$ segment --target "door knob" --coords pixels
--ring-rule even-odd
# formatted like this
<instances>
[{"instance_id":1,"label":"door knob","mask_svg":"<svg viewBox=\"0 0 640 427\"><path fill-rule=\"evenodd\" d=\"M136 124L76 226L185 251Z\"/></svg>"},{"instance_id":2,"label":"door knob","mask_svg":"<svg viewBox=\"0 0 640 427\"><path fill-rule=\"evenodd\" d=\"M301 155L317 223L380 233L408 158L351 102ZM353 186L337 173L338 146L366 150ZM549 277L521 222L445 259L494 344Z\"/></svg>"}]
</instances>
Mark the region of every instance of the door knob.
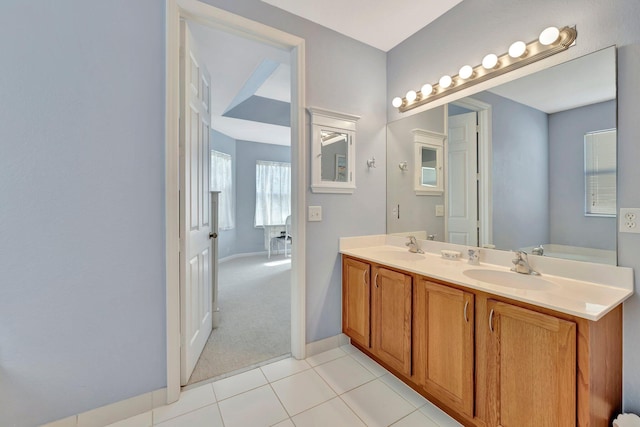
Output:
<instances>
[{"instance_id":1,"label":"door knob","mask_svg":"<svg viewBox=\"0 0 640 427\"><path fill-rule=\"evenodd\" d=\"M218 237L218 234L214 232L211 232L209 235L210 240L212 238L214 239Z\"/></svg>"}]
</instances>

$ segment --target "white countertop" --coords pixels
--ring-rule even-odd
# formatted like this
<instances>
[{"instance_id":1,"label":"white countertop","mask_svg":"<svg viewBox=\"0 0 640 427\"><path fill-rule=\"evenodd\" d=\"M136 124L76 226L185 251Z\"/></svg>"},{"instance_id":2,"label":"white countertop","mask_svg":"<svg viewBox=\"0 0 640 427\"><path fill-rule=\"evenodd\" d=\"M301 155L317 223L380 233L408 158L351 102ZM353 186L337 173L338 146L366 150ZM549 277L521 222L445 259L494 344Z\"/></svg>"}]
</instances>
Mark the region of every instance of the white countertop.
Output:
<instances>
[{"instance_id":1,"label":"white countertop","mask_svg":"<svg viewBox=\"0 0 640 427\"><path fill-rule=\"evenodd\" d=\"M519 281L527 282L530 277L510 271L512 253L481 248L481 261L479 265L468 265L465 255L467 247L431 241L418 241L425 254L411 254L404 245L406 238L397 236L381 235L348 238L340 238L340 253L377 263L401 270L422 275L477 290L546 308L594 321L598 320L633 294L633 270L630 268L555 259L545 257L529 256L530 265L542 274L531 277L533 285L524 289L518 286ZM471 278L464 272L472 269L494 271L503 277L510 278L509 274L514 274L514 285L501 285ZM461 259L455 260L443 259L440 253L442 249L457 250L463 253ZM549 286L536 287L538 283ZM539 282L541 278L545 283Z\"/></svg>"}]
</instances>

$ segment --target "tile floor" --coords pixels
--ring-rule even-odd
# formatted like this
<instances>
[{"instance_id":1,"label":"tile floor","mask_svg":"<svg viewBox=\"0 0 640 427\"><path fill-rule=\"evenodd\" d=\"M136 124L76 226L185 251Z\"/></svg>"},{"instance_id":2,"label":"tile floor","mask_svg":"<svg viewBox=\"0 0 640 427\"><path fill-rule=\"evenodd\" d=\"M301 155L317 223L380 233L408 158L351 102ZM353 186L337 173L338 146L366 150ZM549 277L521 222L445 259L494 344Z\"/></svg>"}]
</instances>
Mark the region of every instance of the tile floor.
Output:
<instances>
[{"instance_id":1,"label":"tile floor","mask_svg":"<svg viewBox=\"0 0 640 427\"><path fill-rule=\"evenodd\" d=\"M258 426L295 427L383 426L406 427L455 427L461 425L444 413L353 346L348 345L313 356L301 361L289 358L227 378L195 387L183 392L179 401L111 425L111 427L200 427L247 427Z\"/></svg>"}]
</instances>

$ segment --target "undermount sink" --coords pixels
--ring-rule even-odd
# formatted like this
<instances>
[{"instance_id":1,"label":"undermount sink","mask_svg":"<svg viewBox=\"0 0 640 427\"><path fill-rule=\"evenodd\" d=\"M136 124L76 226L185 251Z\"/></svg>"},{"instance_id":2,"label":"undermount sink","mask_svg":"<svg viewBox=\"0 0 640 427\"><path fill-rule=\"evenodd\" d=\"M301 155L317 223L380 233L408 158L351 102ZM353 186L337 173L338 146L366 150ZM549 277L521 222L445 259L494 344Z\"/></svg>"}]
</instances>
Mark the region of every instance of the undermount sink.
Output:
<instances>
[{"instance_id":1,"label":"undermount sink","mask_svg":"<svg viewBox=\"0 0 640 427\"><path fill-rule=\"evenodd\" d=\"M489 284L517 289L536 290L546 291L557 287L557 285L537 276L520 274L515 272L480 269L470 269L463 272L464 275L472 279L484 282Z\"/></svg>"}]
</instances>

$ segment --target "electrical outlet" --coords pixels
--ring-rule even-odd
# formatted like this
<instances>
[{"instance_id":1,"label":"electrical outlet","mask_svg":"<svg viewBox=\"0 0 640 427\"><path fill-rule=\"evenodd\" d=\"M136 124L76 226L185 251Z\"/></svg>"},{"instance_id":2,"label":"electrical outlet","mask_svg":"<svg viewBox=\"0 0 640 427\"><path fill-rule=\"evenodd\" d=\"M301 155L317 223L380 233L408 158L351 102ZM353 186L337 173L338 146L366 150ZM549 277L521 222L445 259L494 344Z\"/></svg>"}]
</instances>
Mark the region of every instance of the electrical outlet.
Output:
<instances>
[{"instance_id":1,"label":"electrical outlet","mask_svg":"<svg viewBox=\"0 0 640 427\"><path fill-rule=\"evenodd\" d=\"M640 233L640 208L620 208L619 217L619 231L623 233Z\"/></svg>"},{"instance_id":2,"label":"electrical outlet","mask_svg":"<svg viewBox=\"0 0 640 427\"><path fill-rule=\"evenodd\" d=\"M322 207L320 206L309 206L308 209L308 221L322 221Z\"/></svg>"}]
</instances>

